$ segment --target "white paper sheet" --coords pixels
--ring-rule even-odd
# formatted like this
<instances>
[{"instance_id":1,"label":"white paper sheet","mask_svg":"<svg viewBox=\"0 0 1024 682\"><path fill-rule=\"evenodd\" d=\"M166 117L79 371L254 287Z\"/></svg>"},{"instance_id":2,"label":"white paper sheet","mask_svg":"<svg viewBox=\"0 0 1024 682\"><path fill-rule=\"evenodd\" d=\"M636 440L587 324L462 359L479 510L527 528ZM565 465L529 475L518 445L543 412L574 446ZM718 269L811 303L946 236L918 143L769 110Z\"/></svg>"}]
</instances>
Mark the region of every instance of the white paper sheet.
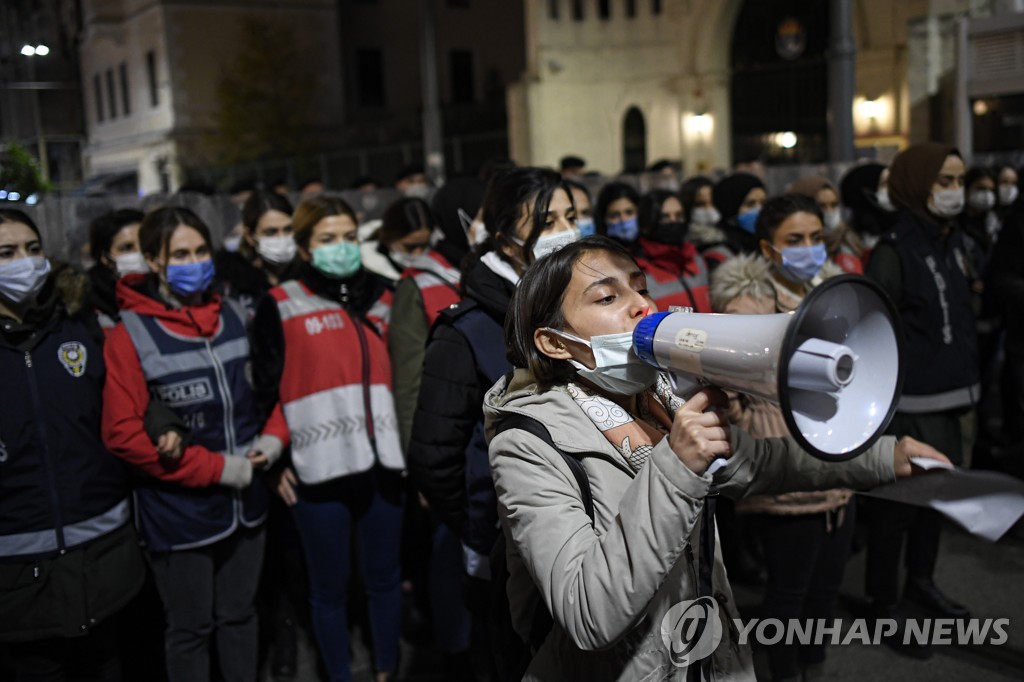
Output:
<instances>
[{"instance_id":1,"label":"white paper sheet","mask_svg":"<svg viewBox=\"0 0 1024 682\"><path fill-rule=\"evenodd\" d=\"M876 488L859 494L935 509L973 534L993 542L1003 536L1024 514L1024 481L999 472L966 470L931 460L915 458L911 462L931 471Z\"/></svg>"}]
</instances>

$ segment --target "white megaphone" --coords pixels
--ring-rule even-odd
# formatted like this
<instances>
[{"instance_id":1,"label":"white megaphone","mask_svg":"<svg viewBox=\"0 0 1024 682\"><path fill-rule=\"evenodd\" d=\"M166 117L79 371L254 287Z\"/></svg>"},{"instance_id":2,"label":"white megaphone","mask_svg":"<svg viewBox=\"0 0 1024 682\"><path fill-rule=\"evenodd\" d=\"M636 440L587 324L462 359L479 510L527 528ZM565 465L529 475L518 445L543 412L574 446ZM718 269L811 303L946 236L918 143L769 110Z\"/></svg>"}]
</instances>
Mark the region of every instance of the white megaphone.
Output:
<instances>
[{"instance_id":1,"label":"white megaphone","mask_svg":"<svg viewBox=\"0 0 1024 682\"><path fill-rule=\"evenodd\" d=\"M718 386L780 403L789 433L809 453L823 460L840 461L860 455L881 435L893 416L902 385L898 317L892 302L878 286L863 277L837 276L814 288L794 312L770 315L702 314L683 312L656 313L643 318L634 331L633 349L640 359L669 373L676 393L685 399L704 386Z\"/></svg>"}]
</instances>

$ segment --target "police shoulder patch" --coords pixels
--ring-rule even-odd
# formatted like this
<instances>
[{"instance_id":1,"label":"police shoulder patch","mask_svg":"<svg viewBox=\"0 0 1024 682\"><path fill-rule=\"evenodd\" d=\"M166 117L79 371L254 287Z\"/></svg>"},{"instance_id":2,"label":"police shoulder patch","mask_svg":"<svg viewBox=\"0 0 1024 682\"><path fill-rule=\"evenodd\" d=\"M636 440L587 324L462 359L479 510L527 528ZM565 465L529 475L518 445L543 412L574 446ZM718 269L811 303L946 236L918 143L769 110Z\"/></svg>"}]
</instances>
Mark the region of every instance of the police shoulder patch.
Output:
<instances>
[{"instance_id":1,"label":"police shoulder patch","mask_svg":"<svg viewBox=\"0 0 1024 682\"><path fill-rule=\"evenodd\" d=\"M71 376L76 377L80 377L85 373L87 358L87 351L85 347L82 343L75 341L62 343L58 350L58 357L61 363Z\"/></svg>"}]
</instances>

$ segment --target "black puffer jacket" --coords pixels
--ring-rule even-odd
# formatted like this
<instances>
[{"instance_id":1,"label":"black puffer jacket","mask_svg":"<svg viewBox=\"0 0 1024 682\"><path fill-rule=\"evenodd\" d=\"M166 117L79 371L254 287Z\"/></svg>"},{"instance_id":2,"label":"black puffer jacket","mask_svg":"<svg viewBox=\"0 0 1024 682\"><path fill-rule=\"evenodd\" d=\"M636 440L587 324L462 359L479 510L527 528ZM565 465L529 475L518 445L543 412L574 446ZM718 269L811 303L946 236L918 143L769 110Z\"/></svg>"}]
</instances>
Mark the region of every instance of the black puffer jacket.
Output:
<instances>
[{"instance_id":1,"label":"black puffer jacket","mask_svg":"<svg viewBox=\"0 0 1024 682\"><path fill-rule=\"evenodd\" d=\"M468 447L478 426L482 424L484 395L491 387L476 359L472 342L442 317L434 327L426 351L420 392L407 455L407 465L414 482L441 520L464 538L467 521L466 460ZM462 283L466 299L489 316L497 325L502 327L514 288L512 283L496 274L482 262L474 259L467 265Z\"/></svg>"}]
</instances>

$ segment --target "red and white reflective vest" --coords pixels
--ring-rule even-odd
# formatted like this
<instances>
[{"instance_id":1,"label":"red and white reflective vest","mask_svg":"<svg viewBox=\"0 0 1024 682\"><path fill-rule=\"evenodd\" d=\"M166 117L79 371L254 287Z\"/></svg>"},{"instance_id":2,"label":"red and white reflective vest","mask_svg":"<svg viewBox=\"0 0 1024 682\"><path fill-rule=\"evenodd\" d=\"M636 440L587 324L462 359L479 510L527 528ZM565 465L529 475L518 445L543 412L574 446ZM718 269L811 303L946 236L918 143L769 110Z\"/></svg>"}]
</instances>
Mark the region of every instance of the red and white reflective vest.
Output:
<instances>
[{"instance_id":1,"label":"red and white reflective vest","mask_svg":"<svg viewBox=\"0 0 1024 682\"><path fill-rule=\"evenodd\" d=\"M271 289L269 293L277 303L282 323L285 348L284 366L280 387L280 402L290 432L293 466L302 483L313 484L368 470L377 462L389 469L404 469L392 391L392 370L385 337L392 296L389 290L375 303L366 316L377 332L349 313L339 303L313 294L301 281L291 280Z\"/></svg>"},{"instance_id":2,"label":"red and white reflective vest","mask_svg":"<svg viewBox=\"0 0 1024 682\"><path fill-rule=\"evenodd\" d=\"M636 260L647 277L647 284L650 295L655 301L659 311L667 311L670 306L691 307L695 313L712 313L709 290L709 271L704 259L694 246L688 242L678 247L670 247L642 239L640 244L644 252Z\"/></svg>"},{"instance_id":3,"label":"red and white reflective vest","mask_svg":"<svg viewBox=\"0 0 1024 682\"><path fill-rule=\"evenodd\" d=\"M459 302L462 298L458 288L460 271L454 267L438 252L431 250L414 265L405 269L401 277L412 279L421 294L425 314L431 327L442 311Z\"/></svg>"}]
</instances>

